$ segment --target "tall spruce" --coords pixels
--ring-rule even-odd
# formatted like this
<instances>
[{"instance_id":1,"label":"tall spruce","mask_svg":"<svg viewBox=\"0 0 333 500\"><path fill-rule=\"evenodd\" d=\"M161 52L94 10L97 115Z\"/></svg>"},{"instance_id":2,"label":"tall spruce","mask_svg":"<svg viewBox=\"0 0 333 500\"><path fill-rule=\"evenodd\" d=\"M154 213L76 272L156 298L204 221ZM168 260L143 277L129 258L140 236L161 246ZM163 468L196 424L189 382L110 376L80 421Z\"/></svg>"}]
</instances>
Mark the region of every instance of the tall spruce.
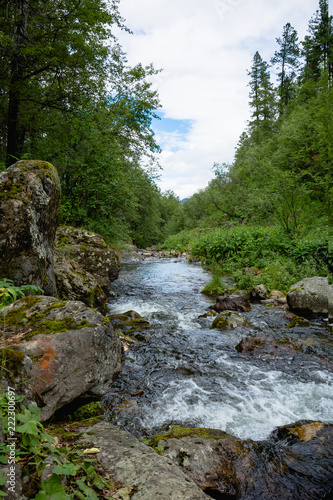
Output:
<instances>
[{"instance_id":1,"label":"tall spruce","mask_svg":"<svg viewBox=\"0 0 333 500\"><path fill-rule=\"evenodd\" d=\"M278 74L279 80L278 92L279 96L279 115L283 114L283 110L290 100L293 92L293 84L295 80L297 70L299 63L300 50L297 43L298 37L296 30L292 27L290 23L287 23L283 29L282 37L276 39L276 40L280 47L278 51L275 51L274 55L271 60L271 64L276 65L279 70Z\"/></svg>"},{"instance_id":2,"label":"tall spruce","mask_svg":"<svg viewBox=\"0 0 333 500\"><path fill-rule=\"evenodd\" d=\"M251 70L247 72L250 77L250 81L248 85L250 86L250 91L249 95L250 99L250 106L252 109L252 119L250 122L250 127L253 131L256 141L260 141L263 136L267 136L271 129L275 114L275 103L273 87L270 78L269 65L261 57L258 51L254 55Z\"/></svg>"},{"instance_id":3,"label":"tall spruce","mask_svg":"<svg viewBox=\"0 0 333 500\"><path fill-rule=\"evenodd\" d=\"M303 43L303 52L306 62L304 71L305 79L310 79L316 81L327 71L329 81L332 82L333 76L333 18L329 13L329 9L328 0L319 0L319 9L309 22L309 30L310 35L307 35Z\"/></svg>"}]
</instances>

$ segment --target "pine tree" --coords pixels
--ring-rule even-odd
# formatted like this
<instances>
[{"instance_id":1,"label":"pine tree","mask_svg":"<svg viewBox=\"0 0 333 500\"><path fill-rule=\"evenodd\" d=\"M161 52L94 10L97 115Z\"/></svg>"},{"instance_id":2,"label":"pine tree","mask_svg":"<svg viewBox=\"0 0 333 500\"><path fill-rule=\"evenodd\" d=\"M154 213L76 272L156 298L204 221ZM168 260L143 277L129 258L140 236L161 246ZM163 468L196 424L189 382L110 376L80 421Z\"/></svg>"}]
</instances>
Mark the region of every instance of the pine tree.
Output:
<instances>
[{"instance_id":1,"label":"pine tree","mask_svg":"<svg viewBox=\"0 0 333 500\"><path fill-rule=\"evenodd\" d=\"M309 29L310 35L307 35L303 43L303 54L306 60L306 64L304 72L305 79L311 79L316 81L327 71L329 81L332 81L333 77L333 18L329 14L328 0L319 0L319 9L309 23Z\"/></svg>"},{"instance_id":2,"label":"pine tree","mask_svg":"<svg viewBox=\"0 0 333 500\"><path fill-rule=\"evenodd\" d=\"M250 106L253 110L252 115L252 120L249 127L253 129L256 141L260 140L262 135L266 135L271 129L275 114L275 104L273 87L271 83L268 63L262 59L258 51L254 54L252 67L248 74L251 79L249 83L250 89L249 98L250 96Z\"/></svg>"},{"instance_id":3,"label":"pine tree","mask_svg":"<svg viewBox=\"0 0 333 500\"><path fill-rule=\"evenodd\" d=\"M282 38L277 38L276 40L280 47L280 51L275 51L273 58L271 60L271 64L278 66L280 70L278 74L279 80L279 85L278 89L279 97L279 114L281 115L285 107L288 103L292 96L293 83L295 79L300 52L298 44L297 45L298 37L296 30L292 27L290 23L287 23L283 29Z\"/></svg>"}]
</instances>

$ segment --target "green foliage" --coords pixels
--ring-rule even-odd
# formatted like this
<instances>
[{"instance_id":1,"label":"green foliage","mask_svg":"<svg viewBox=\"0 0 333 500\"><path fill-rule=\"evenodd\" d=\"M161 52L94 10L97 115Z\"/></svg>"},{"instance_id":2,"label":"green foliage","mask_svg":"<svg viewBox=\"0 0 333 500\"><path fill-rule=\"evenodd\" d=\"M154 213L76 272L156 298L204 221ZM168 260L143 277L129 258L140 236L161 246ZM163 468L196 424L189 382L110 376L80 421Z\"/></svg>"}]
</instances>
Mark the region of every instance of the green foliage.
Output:
<instances>
[{"instance_id":1,"label":"green foliage","mask_svg":"<svg viewBox=\"0 0 333 500\"><path fill-rule=\"evenodd\" d=\"M3 277L0 281L0 308L6 306L30 293L43 295L44 291L39 287L35 285L27 285L15 286L13 281Z\"/></svg>"},{"instance_id":2,"label":"green foliage","mask_svg":"<svg viewBox=\"0 0 333 500\"><path fill-rule=\"evenodd\" d=\"M222 278L224 274L220 266L214 261L211 267L210 265L210 270L212 274L212 279L206 284L201 293L212 297L216 297L225 293L226 288L225 283Z\"/></svg>"},{"instance_id":3,"label":"green foliage","mask_svg":"<svg viewBox=\"0 0 333 500\"><path fill-rule=\"evenodd\" d=\"M31 403L28 407L19 404L23 402L24 397L18 397L12 392L0 395L0 413L4 435L7 436L9 432L8 406L9 398L15 398L16 409L15 418L16 456L18 460L23 460L23 474L29 477L28 485L24 487L29 489L28 496L37 500L51 499L58 500L69 500L75 498L97 500L104 488L113 489L113 484L106 480L98 471L98 460L89 458L79 446L59 446L55 438L47 433L40 421L40 409ZM51 474L47 480L40 482L39 478L42 472L48 464L51 459L55 465L51 470ZM6 443L0 445L0 456L5 457L8 451ZM37 483L39 492L35 490ZM14 427L11 422L9 427ZM0 478L0 483L4 480ZM61 480L65 478L65 483Z\"/></svg>"}]
</instances>

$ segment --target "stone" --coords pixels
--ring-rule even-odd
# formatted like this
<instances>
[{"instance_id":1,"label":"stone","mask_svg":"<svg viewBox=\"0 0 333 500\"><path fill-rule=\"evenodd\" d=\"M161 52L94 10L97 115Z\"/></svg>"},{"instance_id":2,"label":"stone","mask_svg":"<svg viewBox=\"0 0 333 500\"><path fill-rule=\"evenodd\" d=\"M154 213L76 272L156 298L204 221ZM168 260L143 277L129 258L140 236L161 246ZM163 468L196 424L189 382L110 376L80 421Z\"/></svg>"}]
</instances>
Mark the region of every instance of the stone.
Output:
<instances>
[{"instance_id":1,"label":"stone","mask_svg":"<svg viewBox=\"0 0 333 500\"><path fill-rule=\"evenodd\" d=\"M279 355L284 354L291 354L295 352L296 346L289 341L290 340L276 341L270 340L266 338L254 337L244 337L236 346L237 351L241 353L248 353L261 355L265 354L266 355L276 356L278 352Z\"/></svg>"},{"instance_id":2,"label":"stone","mask_svg":"<svg viewBox=\"0 0 333 500\"><path fill-rule=\"evenodd\" d=\"M239 296L230 297L226 296L220 296L216 298L216 303L213 307L214 310L218 312L222 312L227 310L231 311L235 311L244 312L250 311L251 307L245 295L241 295Z\"/></svg>"},{"instance_id":3,"label":"stone","mask_svg":"<svg viewBox=\"0 0 333 500\"><path fill-rule=\"evenodd\" d=\"M14 281L15 285L32 284L41 287L47 295L53 295L57 292L53 266L53 249L60 208L60 182L56 169L49 163L37 160L28 160L15 163L0 174L0 275Z\"/></svg>"},{"instance_id":4,"label":"stone","mask_svg":"<svg viewBox=\"0 0 333 500\"><path fill-rule=\"evenodd\" d=\"M122 247L120 252L121 254L121 261L124 262L139 262L144 260L144 257L141 253L139 254L138 248L133 245L127 244Z\"/></svg>"},{"instance_id":5,"label":"stone","mask_svg":"<svg viewBox=\"0 0 333 500\"><path fill-rule=\"evenodd\" d=\"M252 301L256 302L267 299L269 297L269 293L268 292L263 284L260 284L253 287L250 292L250 297Z\"/></svg>"},{"instance_id":6,"label":"stone","mask_svg":"<svg viewBox=\"0 0 333 500\"><path fill-rule=\"evenodd\" d=\"M94 311L78 301L61 301L53 297L36 296L23 298L5 308L6 320L6 341L17 338L17 343L10 345L11 349L20 352L31 360L30 366L26 364L25 373L23 378L41 410L41 421L49 419L57 410L78 399L92 398L100 400L121 369L121 342L109 321L101 314Z\"/></svg>"},{"instance_id":7,"label":"stone","mask_svg":"<svg viewBox=\"0 0 333 500\"><path fill-rule=\"evenodd\" d=\"M92 274L82 268L75 260L71 260L65 257L61 257L59 253L55 252L54 269L57 288L59 296L65 300L80 300L90 307L98 309L102 314L106 314L106 310L107 296L100 285Z\"/></svg>"},{"instance_id":8,"label":"stone","mask_svg":"<svg viewBox=\"0 0 333 500\"><path fill-rule=\"evenodd\" d=\"M100 422L88 430L88 434L82 436L81 441L89 443L102 451L95 456L102 460L106 470L111 471L113 476L122 483L124 488L132 492L131 500L208 500L208 496L169 459L159 455L149 447L145 445L132 435L108 422ZM137 488L127 488L137 486Z\"/></svg>"},{"instance_id":9,"label":"stone","mask_svg":"<svg viewBox=\"0 0 333 500\"><path fill-rule=\"evenodd\" d=\"M310 421L300 421L293 424L279 427L264 441L241 440L221 431L208 429L185 429L177 434L170 431L153 439L163 455L174 463L206 493L213 498L223 498L247 500L290 500L299 499L306 500L330 498L333 488L333 424Z\"/></svg>"},{"instance_id":10,"label":"stone","mask_svg":"<svg viewBox=\"0 0 333 500\"><path fill-rule=\"evenodd\" d=\"M119 277L120 263L119 257L116 251L106 243L104 239L96 233L80 228L76 228L68 226L60 226L57 230L55 243L57 255L77 262L84 271L90 273L101 287L105 294L108 296L110 291L110 283Z\"/></svg>"},{"instance_id":11,"label":"stone","mask_svg":"<svg viewBox=\"0 0 333 500\"><path fill-rule=\"evenodd\" d=\"M250 322L245 318L244 318L235 312L231 311L225 311L217 315L210 327L210 329L214 329L214 328L222 330L226 330L246 326L251 326Z\"/></svg>"},{"instance_id":12,"label":"stone","mask_svg":"<svg viewBox=\"0 0 333 500\"><path fill-rule=\"evenodd\" d=\"M0 464L0 471L6 476L7 480L6 484L2 487L2 491L7 494L5 495L6 500L28 500L28 497L22 494L23 486L22 467L18 464Z\"/></svg>"},{"instance_id":13,"label":"stone","mask_svg":"<svg viewBox=\"0 0 333 500\"><path fill-rule=\"evenodd\" d=\"M305 278L291 286L287 295L287 301L290 310L298 315L303 316L328 315L329 294L328 277L313 277L311 278Z\"/></svg>"}]
</instances>

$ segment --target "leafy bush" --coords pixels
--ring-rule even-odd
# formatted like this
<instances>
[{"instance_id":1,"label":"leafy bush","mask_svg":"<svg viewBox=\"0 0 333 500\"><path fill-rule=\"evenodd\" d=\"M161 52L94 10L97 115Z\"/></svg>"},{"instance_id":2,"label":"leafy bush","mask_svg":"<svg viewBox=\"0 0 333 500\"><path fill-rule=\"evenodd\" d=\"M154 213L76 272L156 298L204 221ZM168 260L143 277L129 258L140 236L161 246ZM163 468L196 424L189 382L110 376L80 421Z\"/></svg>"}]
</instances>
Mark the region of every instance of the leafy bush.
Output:
<instances>
[{"instance_id":1,"label":"leafy bush","mask_svg":"<svg viewBox=\"0 0 333 500\"><path fill-rule=\"evenodd\" d=\"M16 456L23 467L23 475L29 477L28 485L24 486L30 491L25 492L29 497L38 500L56 499L61 500L81 499L98 500L98 496L104 488L113 489L113 483L106 480L98 471L98 460L90 458L88 452L93 450L84 450L77 446L59 446L56 439L47 433L40 421L40 409L32 403L26 407L22 405L18 406L24 400L23 396L15 396L13 391L8 390L8 392L0 395L0 414L2 422L2 428L5 436L9 435L9 428L14 427L12 423L8 425L8 403L15 398L16 407L15 418ZM41 473L49 463L51 457L53 461L54 467L46 480L40 482ZM8 451L7 445L3 443L0 446L0 463L6 464ZM3 472L0 476L0 484L5 484L5 478ZM1 496L7 495L2 492ZM62 481L65 477L66 481Z\"/></svg>"}]
</instances>

